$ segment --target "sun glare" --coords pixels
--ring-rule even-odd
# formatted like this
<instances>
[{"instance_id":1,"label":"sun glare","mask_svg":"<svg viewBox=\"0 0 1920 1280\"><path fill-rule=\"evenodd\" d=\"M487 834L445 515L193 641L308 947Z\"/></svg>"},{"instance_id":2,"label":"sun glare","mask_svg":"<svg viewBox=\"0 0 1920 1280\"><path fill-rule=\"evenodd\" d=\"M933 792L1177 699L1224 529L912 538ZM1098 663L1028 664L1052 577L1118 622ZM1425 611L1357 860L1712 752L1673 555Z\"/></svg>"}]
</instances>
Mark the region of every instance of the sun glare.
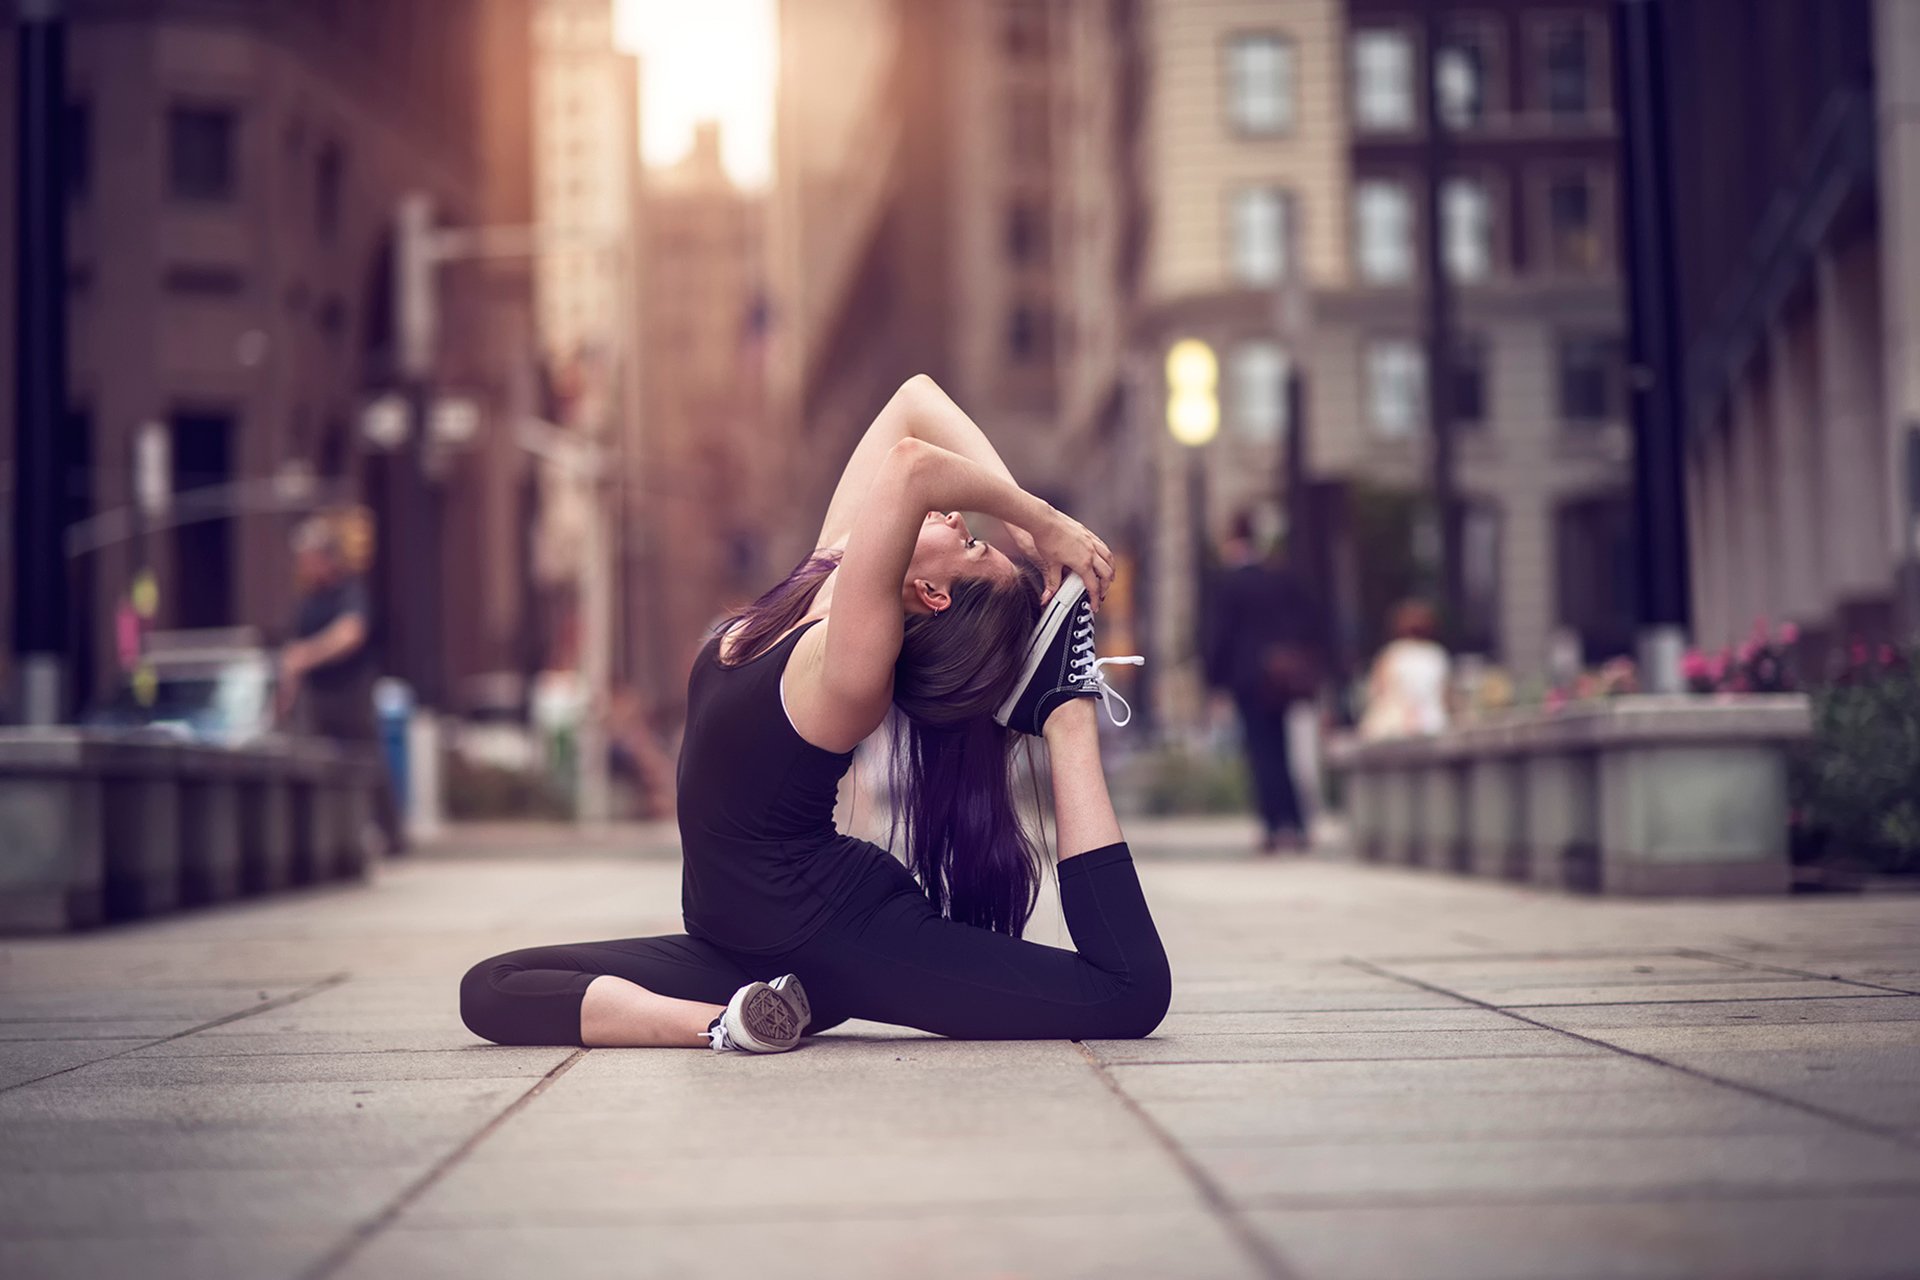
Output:
<instances>
[{"instance_id":1,"label":"sun glare","mask_svg":"<svg viewBox=\"0 0 1920 1280\"><path fill-rule=\"evenodd\" d=\"M749 187L764 187L771 179L774 103L777 73L774 0L621 0L617 15L619 43L641 57L641 124L643 160L650 166L670 165L686 154L699 121L714 120L721 124L725 167L736 182Z\"/></svg>"}]
</instances>

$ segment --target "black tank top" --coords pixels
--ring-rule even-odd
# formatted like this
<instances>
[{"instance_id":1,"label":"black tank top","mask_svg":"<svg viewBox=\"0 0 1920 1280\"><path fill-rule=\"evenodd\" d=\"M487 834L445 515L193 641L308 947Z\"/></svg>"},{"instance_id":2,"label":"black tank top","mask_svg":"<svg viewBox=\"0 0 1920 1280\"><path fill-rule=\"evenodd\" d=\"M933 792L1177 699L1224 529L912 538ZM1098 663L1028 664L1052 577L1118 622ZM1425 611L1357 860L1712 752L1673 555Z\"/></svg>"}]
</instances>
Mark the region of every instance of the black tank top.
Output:
<instances>
[{"instance_id":1,"label":"black tank top","mask_svg":"<svg viewBox=\"0 0 1920 1280\"><path fill-rule=\"evenodd\" d=\"M780 697L780 679L797 641L813 622L792 631L763 653L729 668L719 662L720 637L710 640L696 660L689 682L687 723L678 765L677 804L683 851L683 915L689 933L733 950L776 953L804 943L874 868L874 858L899 865L874 845L840 834L832 823L839 783L852 762L853 752L834 753L806 742L792 726Z\"/></svg>"}]
</instances>

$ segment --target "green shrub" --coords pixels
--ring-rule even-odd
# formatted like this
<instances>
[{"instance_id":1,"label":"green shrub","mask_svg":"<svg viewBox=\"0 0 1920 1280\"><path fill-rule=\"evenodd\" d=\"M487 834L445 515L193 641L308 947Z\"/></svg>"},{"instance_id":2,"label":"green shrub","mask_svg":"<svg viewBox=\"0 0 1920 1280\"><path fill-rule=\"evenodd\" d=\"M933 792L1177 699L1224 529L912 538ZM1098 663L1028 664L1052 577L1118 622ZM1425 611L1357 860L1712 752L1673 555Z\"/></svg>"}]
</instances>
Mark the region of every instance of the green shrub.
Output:
<instances>
[{"instance_id":1,"label":"green shrub","mask_svg":"<svg viewBox=\"0 0 1920 1280\"><path fill-rule=\"evenodd\" d=\"M1142 809L1150 815L1221 814L1248 812L1252 806L1247 770L1236 755L1196 751L1178 747L1164 747L1145 759L1138 774Z\"/></svg>"},{"instance_id":2,"label":"green shrub","mask_svg":"<svg viewBox=\"0 0 1920 1280\"><path fill-rule=\"evenodd\" d=\"M544 773L508 769L469 761L451 752L445 758L445 800L448 817L455 820L570 819L574 815L570 798Z\"/></svg>"},{"instance_id":3,"label":"green shrub","mask_svg":"<svg viewBox=\"0 0 1920 1280\"><path fill-rule=\"evenodd\" d=\"M1920 870L1920 645L1904 653L1887 646L1869 656L1862 646L1854 646L1845 672L1831 685L1815 693L1813 737L1796 770L1796 819L1824 860L1863 864L1885 871Z\"/></svg>"}]
</instances>

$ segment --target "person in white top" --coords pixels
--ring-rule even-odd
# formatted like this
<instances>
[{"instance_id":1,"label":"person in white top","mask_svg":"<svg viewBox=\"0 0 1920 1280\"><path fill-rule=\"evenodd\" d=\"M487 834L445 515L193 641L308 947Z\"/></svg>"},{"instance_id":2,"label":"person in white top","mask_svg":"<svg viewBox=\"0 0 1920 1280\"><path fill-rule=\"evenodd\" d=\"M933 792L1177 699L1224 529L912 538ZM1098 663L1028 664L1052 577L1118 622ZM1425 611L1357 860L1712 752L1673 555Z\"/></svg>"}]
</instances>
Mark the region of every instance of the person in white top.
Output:
<instances>
[{"instance_id":1,"label":"person in white top","mask_svg":"<svg viewBox=\"0 0 1920 1280\"><path fill-rule=\"evenodd\" d=\"M1358 731L1366 740L1434 734L1446 729L1449 718L1447 700L1450 676L1450 659L1446 649L1435 640L1437 621L1433 608L1421 601L1406 601L1394 610L1392 630L1395 637L1377 655L1369 676L1365 711Z\"/></svg>"}]
</instances>

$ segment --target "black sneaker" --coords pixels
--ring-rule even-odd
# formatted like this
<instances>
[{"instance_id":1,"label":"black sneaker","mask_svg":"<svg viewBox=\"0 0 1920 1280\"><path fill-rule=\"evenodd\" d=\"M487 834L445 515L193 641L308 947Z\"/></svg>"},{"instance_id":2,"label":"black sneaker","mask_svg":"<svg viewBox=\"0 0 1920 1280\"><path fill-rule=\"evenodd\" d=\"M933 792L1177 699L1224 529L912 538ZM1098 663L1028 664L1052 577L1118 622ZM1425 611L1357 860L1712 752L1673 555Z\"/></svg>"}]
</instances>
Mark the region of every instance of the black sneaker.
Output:
<instances>
[{"instance_id":1,"label":"black sneaker","mask_svg":"<svg viewBox=\"0 0 1920 1280\"><path fill-rule=\"evenodd\" d=\"M1131 719L1131 707L1105 681L1099 669L1109 664L1142 665L1142 657L1095 658L1092 606L1084 581L1069 572L1047 607L1030 640L1018 680L993 717L1000 724L1030 735L1040 735L1047 717L1064 702L1083 697L1100 697L1116 725L1125 725ZM1115 715L1111 706L1117 700L1126 716Z\"/></svg>"}]
</instances>

